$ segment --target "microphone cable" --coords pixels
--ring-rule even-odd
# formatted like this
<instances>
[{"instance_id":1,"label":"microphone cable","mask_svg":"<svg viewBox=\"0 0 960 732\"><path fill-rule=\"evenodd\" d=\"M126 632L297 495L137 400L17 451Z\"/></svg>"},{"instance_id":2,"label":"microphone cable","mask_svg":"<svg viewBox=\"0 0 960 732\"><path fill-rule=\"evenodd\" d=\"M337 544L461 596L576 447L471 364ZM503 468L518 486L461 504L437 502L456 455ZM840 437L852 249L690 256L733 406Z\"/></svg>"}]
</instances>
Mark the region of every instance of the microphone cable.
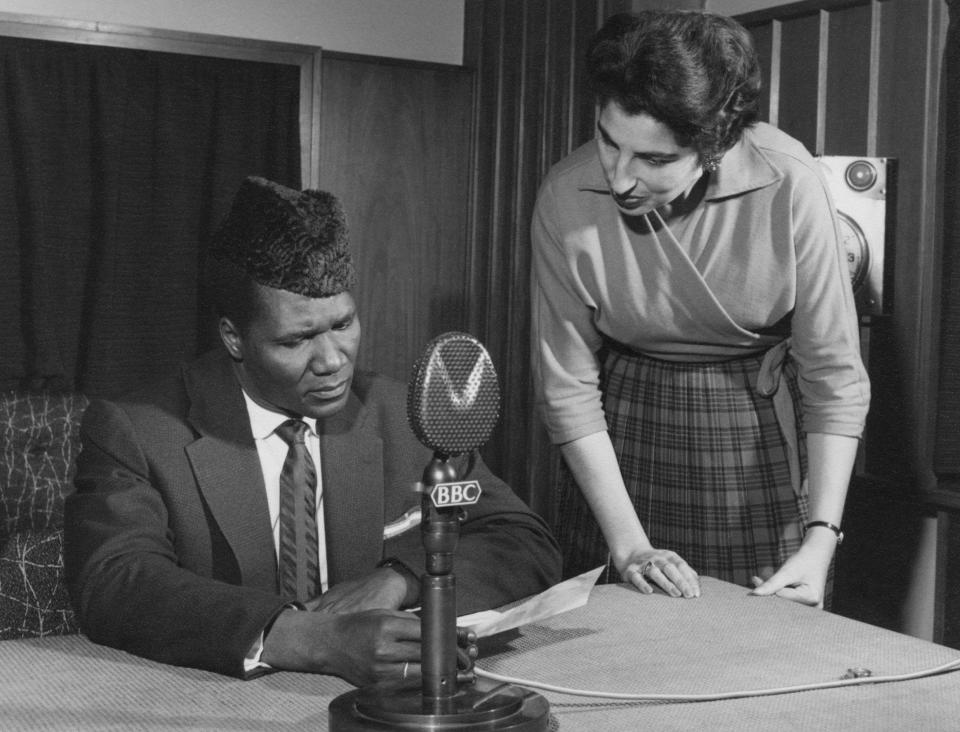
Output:
<instances>
[{"instance_id":1,"label":"microphone cable","mask_svg":"<svg viewBox=\"0 0 960 732\"><path fill-rule=\"evenodd\" d=\"M701 694L680 694L624 693L577 689L518 678L487 671L475 666L473 670L478 677L497 682L575 696L634 701L699 702L751 697L760 697L850 686L907 681L942 674L960 669L960 658L943 664L919 671L892 675L874 676L868 671L861 669L849 669L845 676L838 680L769 688Z\"/></svg>"}]
</instances>

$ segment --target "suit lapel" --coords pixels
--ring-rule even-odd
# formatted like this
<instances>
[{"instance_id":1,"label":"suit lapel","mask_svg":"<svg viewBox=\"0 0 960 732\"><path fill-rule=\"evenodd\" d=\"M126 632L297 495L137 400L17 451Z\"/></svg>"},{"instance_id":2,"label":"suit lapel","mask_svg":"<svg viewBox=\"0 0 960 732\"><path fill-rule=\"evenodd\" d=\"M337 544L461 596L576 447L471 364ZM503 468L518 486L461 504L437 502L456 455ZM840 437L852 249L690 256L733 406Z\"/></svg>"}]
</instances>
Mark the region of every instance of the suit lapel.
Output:
<instances>
[{"instance_id":1,"label":"suit lapel","mask_svg":"<svg viewBox=\"0 0 960 732\"><path fill-rule=\"evenodd\" d=\"M277 588L276 556L262 472L241 391L235 377L228 357L221 353L216 357L204 358L200 366L189 369L184 376L191 403L190 420L202 436L187 447L187 453L201 492L216 522L237 559L244 584L275 592Z\"/></svg>"},{"instance_id":2,"label":"suit lapel","mask_svg":"<svg viewBox=\"0 0 960 732\"><path fill-rule=\"evenodd\" d=\"M320 434L324 516L329 577L331 584L365 574L381 559L383 539L383 466L382 443L369 414L354 393L340 414L317 425Z\"/></svg>"}]
</instances>

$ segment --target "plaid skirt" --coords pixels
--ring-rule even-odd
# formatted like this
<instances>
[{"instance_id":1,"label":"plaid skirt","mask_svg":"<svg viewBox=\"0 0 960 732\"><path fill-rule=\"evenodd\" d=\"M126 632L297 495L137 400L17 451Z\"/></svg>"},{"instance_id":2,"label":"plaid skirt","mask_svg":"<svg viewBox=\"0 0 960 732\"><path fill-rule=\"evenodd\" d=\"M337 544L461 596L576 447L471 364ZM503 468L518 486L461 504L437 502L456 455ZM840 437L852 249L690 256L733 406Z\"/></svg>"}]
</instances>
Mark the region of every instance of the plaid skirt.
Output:
<instances>
[{"instance_id":1,"label":"plaid skirt","mask_svg":"<svg viewBox=\"0 0 960 732\"><path fill-rule=\"evenodd\" d=\"M800 439L800 401L796 365L787 354L779 367L780 389L788 388L793 410L795 448L788 445L788 431L780 428L772 397L760 395L757 384L765 354L718 363L663 362L610 343L601 357L603 402L608 429L628 493L643 526L654 547L677 551L698 573L752 588L751 577L770 574L800 547L802 527L807 518L805 439ZM620 582L619 574L611 567L607 547L599 527L567 468L561 467L556 533L564 554L567 577L607 563L606 581ZM801 474L791 476L790 449L795 449L793 471Z\"/></svg>"}]
</instances>

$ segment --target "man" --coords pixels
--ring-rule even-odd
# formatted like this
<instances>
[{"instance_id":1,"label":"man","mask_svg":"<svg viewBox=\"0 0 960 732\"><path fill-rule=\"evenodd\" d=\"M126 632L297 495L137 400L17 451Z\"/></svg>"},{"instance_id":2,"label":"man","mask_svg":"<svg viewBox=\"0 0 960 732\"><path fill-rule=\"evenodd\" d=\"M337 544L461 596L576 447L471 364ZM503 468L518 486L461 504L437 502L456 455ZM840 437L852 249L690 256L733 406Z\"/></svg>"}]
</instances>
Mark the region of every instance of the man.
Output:
<instances>
[{"instance_id":1,"label":"man","mask_svg":"<svg viewBox=\"0 0 960 732\"><path fill-rule=\"evenodd\" d=\"M67 580L82 630L93 640L163 662L198 667L245 678L271 668L336 674L357 685L404 677L420 668L420 620L402 609L417 606L425 556L417 529L385 540L383 529L421 501L414 488L432 454L415 439L406 421L404 384L354 368L360 339L360 325L351 291L355 281L342 209L334 195L319 191L295 191L259 178L245 179L209 250L208 283L216 307L222 348L202 356L165 382L118 401L93 401L84 417L74 493L66 501L65 558ZM546 526L473 454L456 459L461 478L479 479L484 495L463 523L456 566L459 613L489 608L541 591L560 579L558 549Z\"/></svg>"}]
</instances>

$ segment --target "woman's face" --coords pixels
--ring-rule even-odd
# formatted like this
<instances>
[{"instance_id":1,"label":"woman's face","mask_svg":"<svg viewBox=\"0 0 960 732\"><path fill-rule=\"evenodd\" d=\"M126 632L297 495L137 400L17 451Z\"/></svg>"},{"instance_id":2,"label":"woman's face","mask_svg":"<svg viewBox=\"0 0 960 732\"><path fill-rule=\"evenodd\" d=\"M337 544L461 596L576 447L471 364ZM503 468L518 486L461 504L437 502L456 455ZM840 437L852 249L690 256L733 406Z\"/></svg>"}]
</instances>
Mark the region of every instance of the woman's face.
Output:
<instances>
[{"instance_id":1,"label":"woman's face","mask_svg":"<svg viewBox=\"0 0 960 732\"><path fill-rule=\"evenodd\" d=\"M645 113L630 115L623 111L616 103L611 101L602 109L598 123L597 147L600 160L614 201L622 213L633 216L645 214L672 201L689 190L702 174L699 155L693 148L679 146L673 133L667 126Z\"/></svg>"}]
</instances>

